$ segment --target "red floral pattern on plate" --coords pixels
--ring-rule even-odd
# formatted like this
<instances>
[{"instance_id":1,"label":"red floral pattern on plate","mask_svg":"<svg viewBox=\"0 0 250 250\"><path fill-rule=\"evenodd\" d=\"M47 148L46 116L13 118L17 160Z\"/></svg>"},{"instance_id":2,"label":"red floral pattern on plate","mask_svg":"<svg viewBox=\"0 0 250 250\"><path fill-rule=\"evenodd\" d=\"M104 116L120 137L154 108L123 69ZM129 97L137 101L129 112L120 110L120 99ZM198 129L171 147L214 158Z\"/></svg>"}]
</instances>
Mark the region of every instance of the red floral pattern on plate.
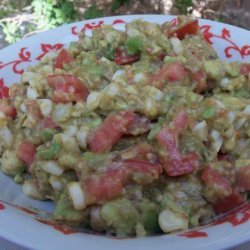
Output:
<instances>
[{"instance_id":1,"label":"red floral pattern on plate","mask_svg":"<svg viewBox=\"0 0 250 250\"><path fill-rule=\"evenodd\" d=\"M1 69L7 66L12 64L12 68L14 73L19 74L23 74L24 70L25 69L18 69L17 66L22 63L25 62L31 62L30 57L31 57L31 53L30 52L27 48L28 47L25 47L21 48L18 54L19 58L17 59L6 63L0 62L0 69Z\"/></svg>"},{"instance_id":2,"label":"red floral pattern on plate","mask_svg":"<svg viewBox=\"0 0 250 250\"><path fill-rule=\"evenodd\" d=\"M226 223L230 223L233 227L238 226L247 222L250 220L250 204L248 203L244 204L244 205L237 208L233 210L227 214L217 219L216 220L216 221L208 225L205 225L203 228L202 226L203 229L214 225L218 225ZM205 232L197 230L192 230L185 232L177 235L180 236L184 236L190 238L202 237L206 237L208 236L207 232Z\"/></svg>"},{"instance_id":3,"label":"red floral pattern on plate","mask_svg":"<svg viewBox=\"0 0 250 250\"><path fill-rule=\"evenodd\" d=\"M226 28L222 29L220 34L215 34L211 31L212 25L200 25L200 30L206 40L211 44L213 44L213 38L220 39L228 43L228 46L223 50L227 58L231 58L232 54L231 51L233 50L239 53L241 56L243 58L250 55L250 45L247 44L241 47L239 46L233 41L230 30ZM246 205L235 210L223 217L218 219L213 223L204 227L204 228L210 226L217 225L225 223L230 223L234 227L250 221L250 204L246 204ZM53 222L43 219L37 217L38 213L28 208L23 207L19 205L14 205L3 201L0 204L0 210L4 210L6 208L4 203L30 215L35 216L37 221L44 224L51 226L55 229L65 234L70 234L78 232L71 228L59 225ZM21 75L25 69L19 68L20 64L25 63L31 62L31 53L27 47L22 47L18 54L18 58L9 62L0 62L0 70L8 66L12 65L12 69L13 73ZM63 44L59 43L55 44L41 43L40 46L41 50L39 54L35 58L36 60L40 60L49 52L58 50L62 48ZM81 32L89 30L93 30L94 28L101 27L104 23L103 19L96 22L85 23L83 27L78 30L78 27L76 26L71 27L71 35L77 35ZM208 236L207 232L196 230L191 230L180 234L177 236L183 236L189 238L204 237ZM4 81L2 77L0 80L0 99L8 96L9 88L4 85ZM127 23L121 19L115 19L111 25L122 24ZM176 18L171 21L172 25L176 25Z\"/></svg>"},{"instance_id":4,"label":"red floral pattern on plate","mask_svg":"<svg viewBox=\"0 0 250 250\"><path fill-rule=\"evenodd\" d=\"M49 44L41 44L41 47L42 53L35 58L36 60L40 60L48 53L52 51L56 51L62 48L63 46L63 44L59 43L53 45Z\"/></svg>"},{"instance_id":5,"label":"red floral pattern on plate","mask_svg":"<svg viewBox=\"0 0 250 250\"><path fill-rule=\"evenodd\" d=\"M98 28L102 26L104 23L104 21L103 20L99 20L97 24L96 22L87 23L79 30L81 31L77 31L77 26L73 26L71 29L71 33L74 35L78 35L81 32L85 32L87 30L93 30L94 28ZM121 19L117 19L113 21L111 25L113 26L117 24L123 24L127 23L123 20Z\"/></svg>"},{"instance_id":6,"label":"red floral pattern on plate","mask_svg":"<svg viewBox=\"0 0 250 250\"><path fill-rule=\"evenodd\" d=\"M250 204L248 203L241 206L238 208L233 210L224 216L216 220L213 224L213 225L217 225L225 223L229 223L234 227L240 225L249 221L250 219Z\"/></svg>"},{"instance_id":7,"label":"red floral pattern on plate","mask_svg":"<svg viewBox=\"0 0 250 250\"><path fill-rule=\"evenodd\" d=\"M95 28L101 27L102 26L104 22L103 20L99 20L97 24L96 22L87 23L79 30L81 31L77 31L77 26L73 26L71 29L71 33L74 35L78 35L81 32L85 32L87 30L91 30Z\"/></svg>"},{"instance_id":8,"label":"red floral pattern on plate","mask_svg":"<svg viewBox=\"0 0 250 250\"><path fill-rule=\"evenodd\" d=\"M34 209L24 207L17 204L13 204L9 202L3 201L1 199L0 206L0 210L1 210L5 209L5 205L2 203L4 203L25 213L29 215L33 215L38 222L51 226L58 231L62 232L62 233L67 235L68 234L77 233L77 231L76 230L66 226L60 225L52 221L47 220L43 218L39 218L38 216L39 216L38 212Z\"/></svg>"},{"instance_id":9,"label":"red floral pattern on plate","mask_svg":"<svg viewBox=\"0 0 250 250\"><path fill-rule=\"evenodd\" d=\"M0 210L4 210L5 208L4 204L0 203Z\"/></svg>"},{"instance_id":10,"label":"red floral pattern on plate","mask_svg":"<svg viewBox=\"0 0 250 250\"><path fill-rule=\"evenodd\" d=\"M69 227L68 227L61 225L58 224L51 221L45 220L46 219L36 218L37 221L46 225L52 226L52 227L58 231L59 231L66 235L70 234L77 233L77 231Z\"/></svg>"},{"instance_id":11,"label":"red floral pattern on plate","mask_svg":"<svg viewBox=\"0 0 250 250\"><path fill-rule=\"evenodd\" d=\"M248 203L230 212L226 215L218 219L213 223L202 227L204 229L208 227L225 223L231 223L233 227L240 225L249 221L250 219L250 204ZM67 235L68 234L78 233L79 231L76 230L70 227L58 224L52 221L42 218L38 217L39 215L37 211L37 210L29 208L24 207L17 204L11 204L11 203L0 200L0 210L4 210L6 208L4 204L2 203L4 203L25 213L29 215L35 216L35 218L38 222L51 226L58 231L62 232L62 233ZM202 238L207 237L209 236L207 232L202 231L198 230L189 230L189 231L182 233L178 234L177 236L185 237L190 238ZM92 231L91 234L93 234Z\"/></svg>"},{"instance_id":12,"label":"red floral pattern on plate","mask_svg":"<svg viewBox=\"0 0 250 250\"><path fill-rule=\"evenodd\" d=\"M237 51L241 56L243 58L250 55L250 45L248 44L241 47L236 44L233 40L231 36L231 31L226 28L221 29L221 34L215 34L211 31L212 25L203 25L199 28L204 37L211 44L215 43L211 40L214 38L221 39L225 41L230 44L224 50L225 54L227 58L231 58L232 56L231 50ZM31 62L31 52L26 48L28 47L24 47L20 49L18 54L19 58L15 60L8 62L0 62L0 70L7 66L12 65L13 73L18 74L22 74L25 70L18 68L19 64ZM100 27L104 24L104 20L100 20L97 22L89 22L85 23L83 27L79 31L77 26L71 26L71 35L77 35L82 32L89 30L93 30L95 28ZM64 46L60 43L54 45L41 43L40 45L41 49L40 54L33 58L37 60L41 60L48 52L58 50ZM111 25L124 24L126 23L123 19L115 19ZM177 24L177 19L175 18L170 21L173 26Z\"/></svg>"},{"instance_id":13,"label":"red floral pattern on plate","mask_svg":"<svg viewBox=\"0 0 250 250\"><path fill-rule=\"evenodd\" d=\"M222 29L220 34L214 34L211 30L212 26L210 25L204 25L200 26L200 31L203 35L204 38L211 44L215 43L210 39L214 38L221 39L225 41L229 44L224 50L224 52L227 58L231 58L232 57L231 50L234 50L238 52L241 56L243 58L250 55L250 45L248 44L245 45L241 47L236 44L232 39L230 29L229 31L226 27ZM176 26L178 24L178 20L179 19L175 18L170 21L172 25L172 26Z\"/></svg>"},{"instance_id":14,"label":"red floral pattern on plate","mask_svg":"<svg viewBox=\"0 0 250 250\"><path fill-rule=\"evenodd\" d=\"M241 56L243 58L250 55L250 45L247 44L241 47L236 44L232 39L231 36L231 32L227 28L223 28L221 31L221 34L218 35L211 32L212 25L204 25L200 27L200 30L206 40L211 44L213 44L213 41L210 39L214 38L221 39L225 41L229 44L224 50L225 54L227 58L231 58L232 57L231 50L237 51Z\"/></svg>"},{"instance_id":15,"label":"red floral pattern on plate","mask_svg":"<svg viewBox=\"0 0 250 250\"><path fill-rule=\"evenodd\" d=\"M9 97L9 89L6 85L5 87L3 79L4 78L0 79L0 99L6 98Z\"/></svg>"},{"instance_id":16,"label":"red floral pattern on plate","mask_svg":"<svg viewBox=\"0 0 250 250\"><path fill-rule=\"evenodd\" d=\"M204 237L208 237L208 236L207 232L200 231L196 230L191 230L193 231L188 231L184 233L177 235L179 236L183 236L189 238L193 238Z\"/></svg>"}]
</instances>

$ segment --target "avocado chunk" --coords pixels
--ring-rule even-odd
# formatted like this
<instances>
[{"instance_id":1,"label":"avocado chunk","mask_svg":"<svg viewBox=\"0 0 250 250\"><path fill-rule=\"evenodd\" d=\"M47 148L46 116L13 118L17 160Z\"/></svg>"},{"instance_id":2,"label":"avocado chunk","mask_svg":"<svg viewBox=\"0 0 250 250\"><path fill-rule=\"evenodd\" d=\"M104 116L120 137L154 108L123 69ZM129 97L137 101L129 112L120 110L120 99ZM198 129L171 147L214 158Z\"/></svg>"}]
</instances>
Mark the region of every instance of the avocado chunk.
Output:
<instances>
[{"instance_id":1,"label":"avocado chunk","mask_svg":"<svg viewBox=\"0 0 250 250\"><path fill-rule=\"evenodd\" d=\"M231 77L236 77L240 75L240 64L237 62L224 62L223 65L224 65L224 69L227 75Z\"/></svg>"},{"instance_id":2,"label":"avocado chunk","mask_svg":"<svg viewBox=\"0 0 250 250\"><path fill-rule=\"evenodd\" d=\"M100 212L101 217L107 225L109 228L114 229L117 236L122 237L130 236L135 235L135 227L136 225L139 221L139 214L135 207L133 205L128 199L124 198L120 199L119 199L108 202L103 205Z\"/></svg>"},{"instance_id":3,"label":"avocado chunk","mask_svg":"<svg viewBox=\"0 0 250 250\"><path fill-rule=\"evenodd\" d=\"M219 100L223 102L223 103L226 107L227 108L233 111L238 111L244 109L247 104L245 100L240 98L235 97L222 94L219 94L215 96L219 99Z\"/></svg>"},{"instance_id":4,"label":"avocado chunk","mask_svg":"<svg viewBox=\"0 0 250 250\"><path fill-rule=\"evenodd\" d=\"M212 80L216 80L217 81L223 78L225 74L225 71L222 62L219 60L215 60L211 61L206 61L205 64L205 70L207 74L207 77Z\"/></svg>"},{"instance_id":5,"label":"avocado chunk","mask_svg":"<svg viewBox=\"0 0 250 250\"><path fill-rule=\"evenodd\" d=\"M15 151L7 150L3 153L2 158L2 171L7 174L10 175L15 176L15 175L20 173L23 172L24 168L24 165L22 161L18 159Z\"/></svg>"},{"instance_id":6,"label":"avocado chunk","mask_svg":"<svg viewBox=\"0 0 250 250\"><path fill-rule=\"evenodd\" d=\"M52 219L59 222L74 226L81 224L86 216L87 216L87 212L82 211L78 211L73 208L73 205L66 191L64 191L60 197L60 198L54 210L52 215Z\"/></svg>"},{"instance_id":7,"label":"avocado chunk","mask_svg":"<svg viewBox=\"0 0 250 250\"><path fill-rule=\"evenodd\" d=\"M145 199L137 205L139 211L141 216L142 224L147 232L151 234L153 233L157 233L161 231L159 226L158 219L159 208L152 202L146 199Z\"/></svg>"}]
</instances>

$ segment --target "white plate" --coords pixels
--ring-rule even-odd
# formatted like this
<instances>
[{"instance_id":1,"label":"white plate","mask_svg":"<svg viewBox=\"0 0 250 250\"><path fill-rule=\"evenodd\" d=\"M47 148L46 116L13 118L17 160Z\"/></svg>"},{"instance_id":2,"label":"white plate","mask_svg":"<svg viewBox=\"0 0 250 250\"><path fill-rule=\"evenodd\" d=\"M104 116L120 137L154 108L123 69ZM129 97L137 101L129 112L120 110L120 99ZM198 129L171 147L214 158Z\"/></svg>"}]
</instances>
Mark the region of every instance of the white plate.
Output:
<instances>
[{"instance_id":1,"label":"white plate","mask_svg":"<svg viewBox=\"0 0 250 250\"><path fill-rule=\"evenodd\" d=\"M174 234L133 239L113 239L102 236L84 233L77 233L65 228L54 225L47 225L36 219L37 215L23 209L22 207L31 207L50 212L54 205L50 202L42 202L34 201L26 197L22 194L19 186L15 184L12 180L1 173L0 176L0 200L5 201L0 203L0 236L27 247L35 249L58 249L62 250L67 249L86 249L90 250L107 249L111 250L122 249L153 250L157 246L157 250L166 249L186 249L190 248L195 249L219 249L231 247L250 240L250 205L244 207L236 213L229 216L216 224L205 228L201 228L187 232ZM44 55L50 51L59 50L62 46L66 46L72 41L76 41L78 32L82 30L90 33L93 28L105 24L110 24L119 29L123 29L125 23L138 18L151 22L162 23L166 21L174 20L174 16L156 15L136 15L132 16L125 16L111 17L79 22L62 26L58 28L45 32L36 35L23 40L0 51L0 98L8 95L8 86L19 80L22 73L29 65L37 63ZM250 62L250 32L239 28L221 23L205 20L199 20L200 28L204 35L213 45L222 60L234 61L237 60Z\"/></svg>"}]
</instances>

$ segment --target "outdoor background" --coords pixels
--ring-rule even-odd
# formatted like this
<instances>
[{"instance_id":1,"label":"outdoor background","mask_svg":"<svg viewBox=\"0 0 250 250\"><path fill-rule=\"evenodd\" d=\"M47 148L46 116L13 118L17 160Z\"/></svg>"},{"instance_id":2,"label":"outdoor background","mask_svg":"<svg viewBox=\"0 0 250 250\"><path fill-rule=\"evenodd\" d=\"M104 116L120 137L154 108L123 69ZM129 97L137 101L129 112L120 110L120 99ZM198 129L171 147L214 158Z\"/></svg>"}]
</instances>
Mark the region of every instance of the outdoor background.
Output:
<instances>
[{"instance_id":1,"label":"outdoor background","mask_svg":"<svg viewBox=\"0 0 250 250\"><path fill-rule=\"evenodd\" d=\"M223 22L230 23L250 30L250 0L160 0L143 0L139 1L131 0L75 0L77 1L69 0L0 0L0 49L11 43L13 43L26 36L30 35L67 23L79 20L88 19L97 17L126 14L185 14L197 17L201 17ZM20 247L1 238L0 239L1 250L25 250L25 248ZM248 243L231 250L245 250L250 248Z\"/></svg>"},{"instance_id":2,"label":"outdoor background","mask_svg":"<svg viewBox=\"0 0 250 250\"><path fill-rule=\"evenodd\" d=\"M139 1L131 0L75 0L77 1L69 0L0 0L0 49L9 44L13 43L26 36L34 34L60 25L64 23L68 23L79 20L88 19L105 16L128 14L182 14L205 18L228 23L250 29L250 0L143 0Z\"/></svg>"}]
</instances>

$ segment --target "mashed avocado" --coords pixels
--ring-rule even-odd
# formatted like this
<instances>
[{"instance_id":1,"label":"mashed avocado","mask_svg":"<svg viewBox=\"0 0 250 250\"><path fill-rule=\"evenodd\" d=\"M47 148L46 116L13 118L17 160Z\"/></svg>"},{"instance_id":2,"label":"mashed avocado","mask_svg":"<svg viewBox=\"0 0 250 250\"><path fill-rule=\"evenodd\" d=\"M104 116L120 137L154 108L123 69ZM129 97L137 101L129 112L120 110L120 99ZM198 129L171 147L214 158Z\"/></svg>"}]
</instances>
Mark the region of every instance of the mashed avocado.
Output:
<instances>
[{"instance_id":1,"label":"mashed avocado","mask_svg":"<svg viewBox=\"0 0 250 250\"><path fill-rule=\"evenodd\" d=\"M250 187L250 91L250 65L246 63L221 61L214 50L199 31L198 21L185 17L178 17L178 23L175 27L169 21L161 25L140 20L135 20L127 24L123 32L106 25L93 30L92 36L81 33L77 42L72 42L67 49L63 48L55 54L48 54L35 66L30 67L22 76L20 84L14 84L10 89L10 98L0 100L0 140L1 170L23 186L24 193L35 199L52 199L56 205L51 219L58 223L90 229L100 232L121 237L169 233L202 225L211 221L217 215L225 213L246 202Z\"/></svg>"}]
</instances>

